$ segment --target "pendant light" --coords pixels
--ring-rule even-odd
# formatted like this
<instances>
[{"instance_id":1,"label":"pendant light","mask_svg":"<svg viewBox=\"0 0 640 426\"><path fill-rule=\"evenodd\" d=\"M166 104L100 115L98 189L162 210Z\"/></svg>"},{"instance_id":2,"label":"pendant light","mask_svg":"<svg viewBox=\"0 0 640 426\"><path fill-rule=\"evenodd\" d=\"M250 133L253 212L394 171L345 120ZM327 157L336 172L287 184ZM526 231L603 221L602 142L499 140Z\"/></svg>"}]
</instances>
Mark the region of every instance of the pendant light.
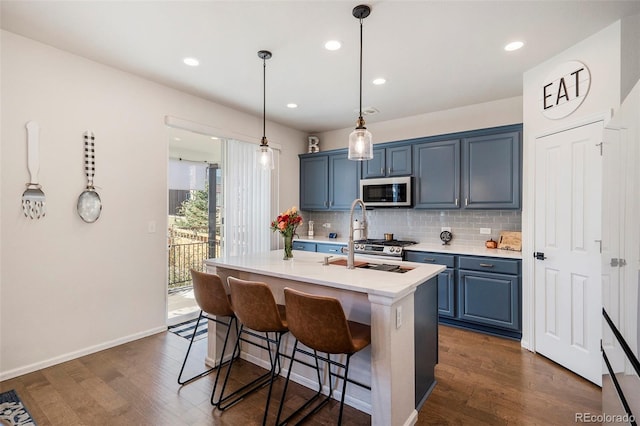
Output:
<instances>
[{"instance_id":1,"label":"pendant light","mask_svg":"<svg viewBox=\"0 0 640 426\"><path fill-rule=\"evenodd\" d=\"M268 145L268 141L266 137L266 60L272 58L272 53L265 50L259 50L257 56L263 60L263 134L260 145L256 152L256 160L258 167L264 170L270 170L274 168L273 150Z\"/></svg>"},{"instance_id":2,"label":"pendant light","mask_svg":"<svg viewBox=\"0 0 640 426\"><path fill-rule=\"evenodd\" d=\"M349 139L348 159L358 161L369 160L373 158L373 146L371 133L366 129L364 120L362 116L362 69L363 19L369 16L371 10L369 6L365 5L360 5L353 8L352 15L360 21L360 81L359 116L355 130L350 134Z\"/></svg>"}]
</instances>

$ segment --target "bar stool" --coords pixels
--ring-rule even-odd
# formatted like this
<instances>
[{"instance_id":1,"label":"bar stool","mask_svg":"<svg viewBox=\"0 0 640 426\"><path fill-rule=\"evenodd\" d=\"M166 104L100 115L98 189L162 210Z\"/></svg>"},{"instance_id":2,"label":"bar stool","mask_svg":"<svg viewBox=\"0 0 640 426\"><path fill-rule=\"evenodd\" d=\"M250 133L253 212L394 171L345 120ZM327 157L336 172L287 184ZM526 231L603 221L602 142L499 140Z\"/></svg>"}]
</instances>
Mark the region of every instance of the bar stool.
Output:
<instances>
[{"instance_id":1,"label":"bar stool","mask_svg":"<svg viewBox=\"0 0 640 426\"><path fill-rule=\"evenodd\" d=\"M347 382L353 383L370 390L370 386L348 379L349 364L351 356L363 349L371 343L371 331L370 326L347 320L339 300L332 297L312 295L288 288L284 288L288 325L291 333L296 339L278 412L276 424L281 425L285 424L294 416L307 407L320 395L323 384L319 383L320 389L316 395L307 401L280 423L280 419L294 361L302 362L294 358L297 351L327 362L329 374L329 395L325 398L310 412L305 415L297 424L301 423L309 416L319 411L322 406L331 399L333 391L331 381L332 376L343 379L342 391L338 421L337 425L341 425ZM346 364L331 360L331 354L346 354ZM331 365L335 365L344 369L344 376L331 372ZM314 351L313 354L298 347L298 341ZM327 354L326 358L318 356L316 352L323 352Z\"/></svg>"},{"instance_id":2,"label":"bar stool","mask_svg":"<svg viewBox=\"0 0 640 426\"><path fill-rule=\"evenodd\" d=\"M224 285L222 281L218 275L201 272L191 269L191 273L195 298L197 304L201 310L184 359L178 378L178 384L183 385L201 377L204 377L217 368L218 369L212 392L211 399L212 404L218 404L214 400L214 396L218 382L219 375L221 366L229 362L224 360L227 345L232 327L235 323L237 329L237 320ZM223 325L227 327L224 340L220 362L217 367L213 367L206 370L187 379L182 379L182 377L193 342L200 322L203 318L207 320ZM225 322L219 318L229 318ZM235 349L232 355L232 360L235 355Z\"/></svg>"},{"instance_id":3,"label":"bar stool","mask_svg":"<svg viewBox=\"0 0 640 426\"><path fill-rule=\"evenodd\" d=\"M230 363L222 388L218 406L219 410L225 410L238 402L248 395L268 384L269 388L263 420L263 426L266 422L273 382L280 372L280 343L282 335L288 332L285 307L281 305L277 305L274 297L269 287L263 282L241 280L233 277L227 277L235 312L240 323L240 329L234 352L240 351L240 342L242 341L252 344L268 351L271 367L270 371L264 374L253 381L241 387L225 397L224 393L233 363L233 357ZM262 340L266 346L244 338L243 335L251 336ZM271 344L275 345L275 357L272 353ZM268 333L275 333L275 338L270 337Z\"/></svg>"}]
</instances>

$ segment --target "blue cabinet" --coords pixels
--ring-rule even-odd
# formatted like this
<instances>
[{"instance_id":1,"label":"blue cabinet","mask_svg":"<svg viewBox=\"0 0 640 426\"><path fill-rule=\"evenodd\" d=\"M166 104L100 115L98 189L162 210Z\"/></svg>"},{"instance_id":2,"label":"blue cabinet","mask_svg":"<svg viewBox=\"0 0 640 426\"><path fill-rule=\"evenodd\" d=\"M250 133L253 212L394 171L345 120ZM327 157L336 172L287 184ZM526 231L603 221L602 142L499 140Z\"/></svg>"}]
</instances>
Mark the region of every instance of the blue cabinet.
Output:
<instances>
[{"instance_id":1,"label":"blue cabinet","mask_svg":"<svg viewBox=\"0 0 640 426\"><path fill-rule=\"evenodd\" d=\"M455 134L459 138L446 140L430 138L419 140L413 145L415 208L432 209L521 209L521 171L522 157L521 124L494 129L486 129Z\"/></svg>"},{"instance_id":2,"label":"blue cabinet","mask_svg":"<svg viewBox=\"0 0 640 426\"><path fill-rule=\"evenodd\" d=\"M458 318L470 322L518 331L521 329L520 318L520 285L518 276L465 270L458 270Z\"/></svg>"},{"instance_id":3,"label":"blue cabinet","mask_svg":"<svg viewBox=\"0 0 640 426\"><path fill-rule=\"evenodd\" d=\"M342 255L342 248L346 246L341 244L323 243L318 242L318 243L306 241L293 240L293 249L297 250L313 252L324 253L336 255Z\"/></svg>"},{"instance_id":4,"label":"blue cabinet","mask_svg":"<svg viewBox=\"0 0 640 426\"><path fill-rule=\"evenodd\" d=\"M317 243L316 248L316 252L322 253L333 254L342 254L342 248L344 247L343 245L335 244Z\"/></svg>"},{"instance_id":5,"label":"blue cabinet","mask_svg":"<svg viewBox=\"0 0 640 426\"><path fill-rule=\"evenodd\" d=\"M455 289L455 270L451 268L448 268L438 275L438 312L439 316L452 318L456 316Z\"/></svg>"},{"instance_id":6,"label":"blue cabinet","mask_svg":"<svg viewBox=\"0 0 640 426\"><path fill-rule=\"evenodd\" d=\"M300 159L300 208L303 210L328 210L328 176L329 170L328 168L329 160L327 155L320 155L316 156L306 157Z\"/></svg>"},{"instance_id":7,"label":"blue cabinet","mask_svg":"<svg viewBox=\"0 0 640 426\"><path fill-rule=\"evenodd\" d=\"M308 251L312 252L316 252L316 243L305 242L297 241L293 241L293 247L291 247L295 250Z\"/></svg>"},{"instance_id":8,"label":"blue cabinet","mask_svg":"<svg viewBox=\"0 0 640 426\"><path fill-rule=\"evenodd\" d=\"M403 145L384 148L373 148L374 159L362 163L362 178L378 178L383 177L406 176L412 175L412 152L411 145Z\"/></svg>"},{"instance_id":9,"label":"blue cabinet","mask_svg":"<svg viewBox=\"0 0 640 426\"><path fill-rule=\"evenodd\" d=\"M415 208L448 209L459 208L460 180L460 140L446 140L417 144L413 146L413 152L415 175L414 184Z\"/></svg>"},{"instance_id":10,"label":"blue cabinet","mask_svg":"<svg viewBox=\"0 0 640 426\"><path fill-rule=\"evenodd\" d=\"M517 131L467 138L463 139L462 144L463 150L462 181L464 208L471 209L519 209L521 204L521 133Z\"/></svg>"},{"instance_id":11,"label":"blue cabinet","mask_svg":"<svg viewBox=\"0 0 640 426\"><path fill-rule=\"evenodd\" d=\"M517 259L459 255L430 252L405 251L405 260L415 262L445 265L447 269L438 275L438 315L441 323L511 338L521 339L521 261Z\"/></svg>"},{"instance_id":12,"label":"blue cabinet","mask_svg":"<svg viewBox=\"0 0 640 426\"><path fill-rule=\"evenodd\" d=\"M456 310L455 287L455 268L457 256L453 255L427 252L419 252L405 251L405 260L413 262L446 265L447 269L439 274L437 278L438 288L438 313L440 317L455 317Z\"/></svg>"},{"instance_id":13,"label":"blue cabinet","mask_svg":"<svg viewBox=\"0 0 640 426\"><path fill-rule=\"evenodd\" d=\"M359 196L360 162L348 160L346 149L330 154L309 154L300 156L300 209L305 210L315 211L322 210L348 210L353 200Z\"/></svg>"}]
</instances>

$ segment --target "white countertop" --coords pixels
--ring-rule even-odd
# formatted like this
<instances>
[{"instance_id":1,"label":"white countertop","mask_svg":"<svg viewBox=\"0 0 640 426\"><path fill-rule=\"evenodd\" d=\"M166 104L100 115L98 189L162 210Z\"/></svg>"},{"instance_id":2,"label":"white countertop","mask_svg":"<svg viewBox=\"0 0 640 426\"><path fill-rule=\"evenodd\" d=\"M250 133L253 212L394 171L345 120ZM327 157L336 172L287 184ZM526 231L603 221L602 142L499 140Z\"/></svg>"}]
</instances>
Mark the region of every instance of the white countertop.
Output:
<instances>
[{"instance_id":1,"label":"white countertop","mask_svg":"<svg viewBox=\"0 0 640 426\"><path fill-rule=\"evenodd\" d=\"M405 251L414 251L431 252L451 254L483 256L516 259L522 259L522 253L517 251L504 250L500 249L488 249L484 247L459 245L454 243L447 245L440 243L419 243L405 248ZM327 237L317 236L312 237L296 237L295 241L318 243L326 243L343 245L347 246L348 238L339 238L331 239Z\"/></svg>"},{"instance_id":2,"label":"white countertop","mask_svg":"<svg viewBox=\"0 0 640 426\"><path fill-rule=\"evenodd\" d=\"M405 251L416 251L442 253L449 254L466 255L483 256L516 259L522 259L522 252L499 249L490 249L482 247L457 245L453 244L447 245L432 243L420 243L405 248Z\"/></svg>"},{"instance_id":3,"label":"white countertop","mask_svg":"<svg viewBox=\"0 0 640 426\"><path fill-rule=\"evenodd\" d=\"M387 261L381 262L375 262L367 259L364 261L371 263L400 264L404 267L414 268L406 273L397 273L357 268L350 270L344 266L334 265L325 266L321 263L327 254L301 251L294 251L294 257L290 260L282 260L283 250L275 250L269 252L240 256L207 259L204 263L208 266L215 266L297 281L301 281L325 286L397 299L404 297L416 287L444 270L445 266L408 262ZM332 259L347 259L343 255ZM357 254L354 259L360 260Z\"/></svg>"}]
</instances>

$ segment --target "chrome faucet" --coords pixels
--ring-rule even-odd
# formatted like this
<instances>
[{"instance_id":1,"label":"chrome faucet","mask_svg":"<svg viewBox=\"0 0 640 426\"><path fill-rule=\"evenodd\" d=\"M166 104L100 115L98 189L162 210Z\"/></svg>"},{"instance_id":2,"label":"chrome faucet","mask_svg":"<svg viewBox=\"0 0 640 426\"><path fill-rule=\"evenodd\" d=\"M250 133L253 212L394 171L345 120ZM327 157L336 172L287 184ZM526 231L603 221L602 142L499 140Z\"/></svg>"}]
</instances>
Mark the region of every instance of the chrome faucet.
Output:
<instances>
[{"instance_id":1,"label":"chrome faucet","mask_svg":"<svg viewBox=\"0 0 640 426\"><path fill-rule=\"evenodd\" d=\"M355 269L354 260L354 243L353 236L354 232L353 223L353 218L355 207L359 204L362 210L362 226L364 227L363 234L363 238L367 240L367 233L366 208L364 202L360 199L355 199L352 204L350 210L349 233L348 247L347 260L347 269Z\"/></svg>"}]
</instances>

